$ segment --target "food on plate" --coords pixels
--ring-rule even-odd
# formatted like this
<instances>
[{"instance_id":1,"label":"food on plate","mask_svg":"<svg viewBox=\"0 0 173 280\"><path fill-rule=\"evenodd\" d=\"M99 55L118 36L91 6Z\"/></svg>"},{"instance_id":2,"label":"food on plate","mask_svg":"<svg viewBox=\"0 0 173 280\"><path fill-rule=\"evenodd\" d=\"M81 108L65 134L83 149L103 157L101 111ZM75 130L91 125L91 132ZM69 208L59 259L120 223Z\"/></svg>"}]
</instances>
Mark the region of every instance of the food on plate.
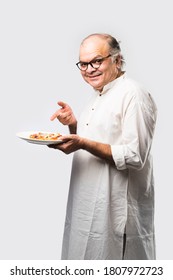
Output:
<instances>
[{"instance_id":1,"label":"food on plate","mask_svg":"<svg viewBox=\"0 0 173 280\"><path fill-rule=\"evenodd\" d=\"M46 141L47 140L58 140L59 137L62 136L60 133L49 133L37 132L39 133L34 133L29 135L30 140L31 139L40 140Z\"/></svg>"}]
</instances>

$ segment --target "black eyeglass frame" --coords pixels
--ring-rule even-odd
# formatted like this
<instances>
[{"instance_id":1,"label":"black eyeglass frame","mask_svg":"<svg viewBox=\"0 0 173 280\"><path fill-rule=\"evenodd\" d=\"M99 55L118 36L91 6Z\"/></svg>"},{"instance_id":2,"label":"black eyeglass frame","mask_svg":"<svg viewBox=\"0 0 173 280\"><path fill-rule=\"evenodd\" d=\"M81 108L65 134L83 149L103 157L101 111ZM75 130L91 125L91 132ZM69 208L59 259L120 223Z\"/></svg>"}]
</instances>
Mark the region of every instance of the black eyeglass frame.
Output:
<instances>
[{"instance_id":1,"label":"black eyeglass frame","mask_svg":"<svg viewBox=\"0 0 173 280\"><path fill-rule=\"evenodd\" d=\"M110 53L108 56L100 58L96 58L92 60L89 62L84 62L80 61L76 63L76 66L80 69L78 70L85 71L88 69L88 65L90 65L92 68L97 69L100 67L104 60L112 56ZM100 60L100 64L96 67L94 67L92 63L93 63L98 60L99 60ZM86 69L81 69L79 65L81 64L79 63L84 63L86 67Z\"/></svg>"}]
</instances>

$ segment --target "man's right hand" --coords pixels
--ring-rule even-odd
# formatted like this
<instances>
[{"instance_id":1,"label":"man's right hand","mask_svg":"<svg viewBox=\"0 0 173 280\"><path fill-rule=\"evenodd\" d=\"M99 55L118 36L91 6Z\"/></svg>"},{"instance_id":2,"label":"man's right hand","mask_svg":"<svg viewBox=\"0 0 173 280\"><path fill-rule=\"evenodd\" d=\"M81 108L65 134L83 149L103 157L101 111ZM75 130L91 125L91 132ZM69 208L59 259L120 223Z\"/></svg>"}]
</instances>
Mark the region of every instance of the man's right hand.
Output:
<instances>
[{"instance_id":1,"label":"man's right hand","mask_svg":"<svg viewBox=\"0 0 173 280\"><path fill-rule=\"evenodd\" d=\"M56 118L64 125L68 125L71 132L72 133L74 133L76 130L77 125L77 121L70 106L67 104L61 101L60 101L57 103L61 108L56 111L51 117L50 120L52 121Z\"/></svg>"}]
</instances>

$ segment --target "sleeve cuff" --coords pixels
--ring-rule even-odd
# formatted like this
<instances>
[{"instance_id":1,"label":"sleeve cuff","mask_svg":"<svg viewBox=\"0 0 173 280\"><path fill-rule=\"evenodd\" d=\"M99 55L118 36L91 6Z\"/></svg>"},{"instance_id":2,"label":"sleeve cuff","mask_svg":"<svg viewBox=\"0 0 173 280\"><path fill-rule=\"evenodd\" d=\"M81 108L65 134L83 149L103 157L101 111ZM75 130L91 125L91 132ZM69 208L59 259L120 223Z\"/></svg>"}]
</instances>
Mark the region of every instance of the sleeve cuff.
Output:
<instances>
[{"instance_id":1,"label":"sleeve cuff","mask_svg":"<svg viewBox=\"0 0 173 280\"><path fill-rule=\"evenodd\" d=\"M118 170L123 170L127 168L125 160L124 152L124 148L126 148L122 145L111 145L111 150L113 159Z\"/></svg>"}]
</instances>

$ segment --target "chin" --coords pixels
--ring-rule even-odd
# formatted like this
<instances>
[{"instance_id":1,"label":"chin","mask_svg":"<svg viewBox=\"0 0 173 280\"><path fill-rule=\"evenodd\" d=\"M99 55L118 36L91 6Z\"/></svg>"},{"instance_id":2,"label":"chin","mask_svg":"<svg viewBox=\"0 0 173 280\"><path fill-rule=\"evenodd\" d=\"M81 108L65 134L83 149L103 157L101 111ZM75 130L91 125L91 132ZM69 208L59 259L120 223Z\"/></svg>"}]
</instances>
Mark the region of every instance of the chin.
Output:
<instances>
[{"instance_id":1,"label":"chin","mask_svg":"<svg viewBox=\"0 0 173 280\"><path fill-rule=\"evenodd\" d=\"M101 87L102 89L102 84L100 82L96 81L88 81L88 82L94 89L99 90Z\"/></svg>"}]
</instances>

